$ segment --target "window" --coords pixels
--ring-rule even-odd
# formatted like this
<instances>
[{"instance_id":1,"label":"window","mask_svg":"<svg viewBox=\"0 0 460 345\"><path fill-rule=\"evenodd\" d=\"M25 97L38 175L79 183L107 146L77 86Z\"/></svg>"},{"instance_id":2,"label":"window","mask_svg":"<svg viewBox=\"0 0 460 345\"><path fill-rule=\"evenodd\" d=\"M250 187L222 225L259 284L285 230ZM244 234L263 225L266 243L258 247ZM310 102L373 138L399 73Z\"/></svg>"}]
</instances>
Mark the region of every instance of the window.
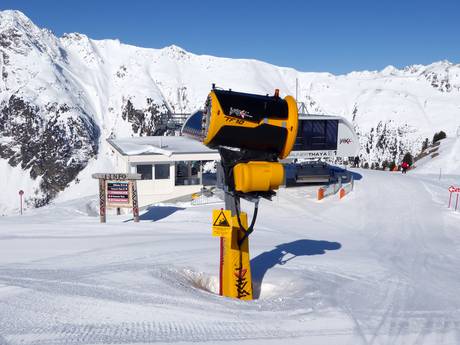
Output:
<instances>
[{"instance_id":1,"label":"window","mask_svg":"<svg viewBox=\"0 0 460 345\"><path fill-rule=\"evenodd\" d=\"M197 185L201 184L200 161L177 161L176 164L176 168L175 185Z\"/></svg>"},{"instance_id":2,"label":"window","mask_svg":"<svg viewBox=\"0 0 460 345\"><path fill-rule=\"evenodd\" d=\"M337 150L338 120L299 120L299 128L295 145L294 150L304 151L303 150L309 151L324 150Z\"/></svg>"},{"instance_id":3,"label":"window","mask_svg":"<svg viewBox=\"0 0 460 345\"><path fill-rule=\"evenodd\" d=\"M170 177L170 165L168 164L155 164L155 180L164 179L169 179Z\"/></svg>"},{"instance_id":4,"label":"window","mask_svg":"<svg viewBox=\"0 0 460 345\"><path fill-rule=\"evenodd\" d=\"M137 165L136 167L138 175L139 174L141 174L141 179L144 180L151 180L152 178L152 165L150 164L146 164L148 165Z\"/></svg>"}]
</instances>

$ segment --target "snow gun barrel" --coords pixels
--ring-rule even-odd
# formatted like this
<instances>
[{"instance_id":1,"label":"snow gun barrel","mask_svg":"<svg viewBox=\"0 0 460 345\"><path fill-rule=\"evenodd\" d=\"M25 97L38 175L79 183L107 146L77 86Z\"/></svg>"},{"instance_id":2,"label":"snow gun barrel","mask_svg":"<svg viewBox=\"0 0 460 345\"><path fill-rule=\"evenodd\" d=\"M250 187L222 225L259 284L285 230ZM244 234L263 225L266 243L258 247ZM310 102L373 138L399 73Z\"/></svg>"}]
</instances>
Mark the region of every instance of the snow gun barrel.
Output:
<instances>
[{"instance_id":1,"label":"snow gun barrel","mask_svg":"<svg viewBox=\"0 0 460 345\"><path fill-rule=\"evenodd\" d=\"M182 129L183 134L203 142L207 146L211 148L228 147L274 154L281 159L287 157L293 147L297 135L298 119L297 106L293 97L280 98L278 89L273 96L252 94L217 89L213 89L209 94L204 109L192 114L187 120Z\"/></svg>"}]
</instances>

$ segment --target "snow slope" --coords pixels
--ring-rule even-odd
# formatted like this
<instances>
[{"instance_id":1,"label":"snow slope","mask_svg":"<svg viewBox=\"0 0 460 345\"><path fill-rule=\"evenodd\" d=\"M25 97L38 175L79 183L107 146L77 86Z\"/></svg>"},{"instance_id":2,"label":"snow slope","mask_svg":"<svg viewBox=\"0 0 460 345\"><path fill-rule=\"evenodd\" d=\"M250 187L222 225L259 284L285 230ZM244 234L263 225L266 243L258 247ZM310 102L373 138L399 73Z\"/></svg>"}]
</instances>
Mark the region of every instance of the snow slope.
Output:
<instances>
[{"instance_id":1,"label":"snow slope","mask_svg":"<svg viewBox=\"0 0 460 345\"><path fill-rule=\"evenodd\" d=\"M365 71L336 76L329 73L308 73L249 59L233 59L194 54L175 46L158 49L141 48L124 44L116 40L93 40L82 34L72 33L59 38L48 30L39 28L19 11L0 11L0 156L14 166L27 172L18 174L30 177L31 181L24 181L31 204L45 203L79 179L82 184L92 184L85 176L91 175L83 170L100 165L90 163L101 158L111 166L106 140L110 137L124 137L165 133L160 124L171 112L188 112L202 105L213 82L220 87L255 93L271 93L278 87L282 94L295 94L296 78L300 84L298 100L306 103L309 112L341 115L353 122L360 136L362 162L377 163L399 160L406 151L417 154L425 137L431 138L436 131L443 130L451 137L460 122L460 65L446 61L436 62L428 66L414 65L400 70L390 66L380 71ZM0 212L10 212L11 194L0 194ZM8 178L0 180L0 189L6 189ZM11 175L14 170L2 169L0 173Z\"/></svg>"},{"instance_id":2,"label":"snow slope","mask_svg":"<svg viewBox=\"0 0 460 345\"><path fill-rule=\"evenodd\" d=\"M440 142L439 149L434 152L433 156L429 155L416 162L416 168L413 173L422 174L432 174L437 175L441 174L441 179L443 175L460 175L460 136L443 139Z\"/></svg>"},{"instance_id":3,"label":"snow slope","mask_svg":"<svg viewBox=\"0 0 460 345\"><path fill-rule=\"evenodd\" d=\"M293 344L458 344L460 340L460 306L458 270L460 263L460 214L447 209L447 187L460 180L439 180L423 174L402 174L379 171L355 170L363 177L356 182L356 190L341 201L333 197L319 202L314 199L315 191L309 187L282 189L273 202L263 201L255 231L250 240L256 300L246 302L217 297L218 240L210 235L211 206L160 205L143 213L140 224L134 224L129 216L108 216L108 224L98 224L96 199L89 198L76 200L27 211L25 216L0 217L0 344L20 344L171 343L220 342L226 344L276 344L287 341Z\"/></svg>"}]
</instances>

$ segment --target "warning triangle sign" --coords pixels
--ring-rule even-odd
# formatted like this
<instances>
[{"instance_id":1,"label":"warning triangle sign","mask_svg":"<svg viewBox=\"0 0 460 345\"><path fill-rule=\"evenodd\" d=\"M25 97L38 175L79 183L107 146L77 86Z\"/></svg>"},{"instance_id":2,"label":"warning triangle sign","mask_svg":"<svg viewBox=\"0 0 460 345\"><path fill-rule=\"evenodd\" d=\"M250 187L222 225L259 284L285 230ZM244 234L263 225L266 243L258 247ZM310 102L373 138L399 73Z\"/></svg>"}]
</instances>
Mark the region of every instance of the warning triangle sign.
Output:
<instances>
[{"instance_id":1,"label":"warning triangle sign","mask_svg":"<svg viewBox=\"0 0 460 345\"><path fill-rule=\"evenodd\" d=\"M230 227L230 225L227 219L223 210L221 210L218 216L215 221L214 220L213 226L228 227Z\"/></svg>"}]
</instances>

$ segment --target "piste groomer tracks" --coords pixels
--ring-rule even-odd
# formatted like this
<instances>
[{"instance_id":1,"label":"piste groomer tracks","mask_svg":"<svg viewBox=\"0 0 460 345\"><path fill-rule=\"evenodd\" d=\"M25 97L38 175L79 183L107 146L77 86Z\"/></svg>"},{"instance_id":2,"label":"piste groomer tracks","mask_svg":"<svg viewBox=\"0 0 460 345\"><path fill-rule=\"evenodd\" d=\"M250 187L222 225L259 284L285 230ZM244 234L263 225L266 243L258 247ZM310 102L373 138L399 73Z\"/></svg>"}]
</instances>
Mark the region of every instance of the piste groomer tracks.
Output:
<instances>
[{"instance_id":1,"label":"piste groomer tracks","mask_svg":"<svg viewBox=\"0 0 460 345\"><path fill-rule=\"evenodd\" d=\"M271 199L284 179L284 168L278 160L287 157L293 148L297 133L298 121L297 105L294 98L290 96L280 98L278 89L273 96L250 94L217 89L213 86L203 109L192 114L183 126L182 133L201 141L210 148L218 148L221 158L219 170L222 175L225 195L225 210L214 210L213 215L213 235L220 237L221 247L220 278L220 295L248 300L252 299L252 285L248 237L254 229L260 198ZM254 213L249 227L246 212L241 212L240 203L241 198L254 203Z\"/></svg>"}]
</instances>

